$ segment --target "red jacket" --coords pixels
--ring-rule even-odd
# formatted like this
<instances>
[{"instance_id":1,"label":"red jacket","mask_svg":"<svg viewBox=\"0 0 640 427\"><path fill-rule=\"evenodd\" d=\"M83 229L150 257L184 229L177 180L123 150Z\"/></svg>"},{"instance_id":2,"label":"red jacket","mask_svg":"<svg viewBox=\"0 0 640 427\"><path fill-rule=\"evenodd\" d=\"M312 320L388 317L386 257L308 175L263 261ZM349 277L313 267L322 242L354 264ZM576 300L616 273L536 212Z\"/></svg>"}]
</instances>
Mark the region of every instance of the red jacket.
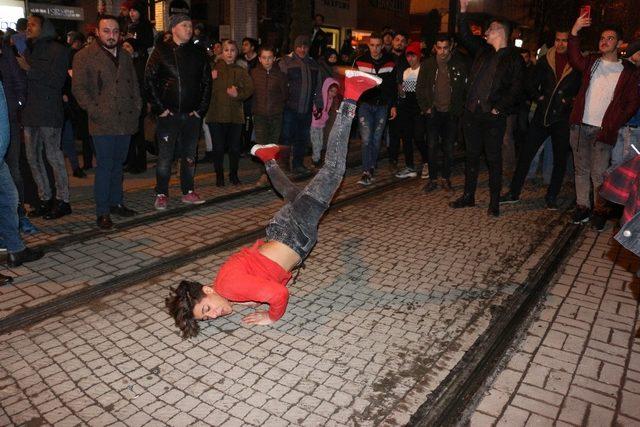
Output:
<instances>
[{"instance_id":1,"label":"red jacket","mask_svg":"<svg viewBox=\"0 0 640 427\"><path fill-rule=\"evenodd\" d=\"M289 295L286 285L291 277L291 273L283 269L280 265L266 257L257 250L265 242L259 239L252 247L243 249L229 258L220 269L213 286L217 293L228 300L236 302L260 302L269 304L269 317L275 321L282 317L286 309Z\"/></svg>"},{"instance_id":2,"label":"red jacket","mask_svg":"<svg viewBox=\"0 0 640 427\"><path fill-rule=\"evenodd\" d=\"M610 145L615 145L619 129L634 115L640 106L640 95L638 87L640 80L640 71L628 61L623 61L623 70L616 86L612 100L607 109L603 118L601 129L598 135L597 140ZM580 39L575 36L569 35L568 52L569 61L572 67L582 73L582 83L574 104L570 119L570 124L581 124L583 119L587 89L588 89L593 71L594 64L601 59L599 54L582 55L580 49Z\"/></svg>"}]
</instances>

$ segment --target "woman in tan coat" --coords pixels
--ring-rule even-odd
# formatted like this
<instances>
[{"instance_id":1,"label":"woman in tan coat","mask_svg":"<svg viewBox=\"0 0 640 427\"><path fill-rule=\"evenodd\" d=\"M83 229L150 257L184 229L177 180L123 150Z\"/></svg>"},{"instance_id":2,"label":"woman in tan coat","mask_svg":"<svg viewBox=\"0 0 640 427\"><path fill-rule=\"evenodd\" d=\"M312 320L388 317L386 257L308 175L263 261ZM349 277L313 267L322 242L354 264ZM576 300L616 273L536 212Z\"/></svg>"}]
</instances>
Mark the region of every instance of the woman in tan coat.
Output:
<instances>
[{"instance_id":1,"label":"woman in tan coat","mask_svg":"<svg viewBox=\"0 0 640 427\"><path fill-rule=\"evenodd\" d=\"M223 43L223 52L220 59L212 67L212 102L206 117L206 121L211 131L213 142L213 154L217 186L224 186L224 175L223 164L225 148L229 151L229 181L235 185L240 184L238 177L238 164L242 146L241 139L242 126L244 122L243 101L251 96L253 92L253 83L246 69L235 63L238 53L238 49L235 41L228 40Z\"/></svg>"}]
</instances>

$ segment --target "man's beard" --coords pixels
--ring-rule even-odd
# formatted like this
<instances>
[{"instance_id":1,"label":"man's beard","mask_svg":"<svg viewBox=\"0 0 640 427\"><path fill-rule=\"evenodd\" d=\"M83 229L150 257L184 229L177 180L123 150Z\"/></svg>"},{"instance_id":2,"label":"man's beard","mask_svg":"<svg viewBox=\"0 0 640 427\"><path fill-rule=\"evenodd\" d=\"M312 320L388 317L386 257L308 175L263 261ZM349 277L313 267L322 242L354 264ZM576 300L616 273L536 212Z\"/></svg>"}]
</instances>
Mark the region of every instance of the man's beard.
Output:
<instances>
[{"instance_id":1,"label":"man's beard","mask_svg":"<svg viewBox=\"0 0 640 427\"><path fill-rule=\"evenodd\" d=\"M105 48L112 49L116 47L117 45L117 40L113 39L106 39L108 40L104 43L102 43Z\"/></svg>"}]
</instances>

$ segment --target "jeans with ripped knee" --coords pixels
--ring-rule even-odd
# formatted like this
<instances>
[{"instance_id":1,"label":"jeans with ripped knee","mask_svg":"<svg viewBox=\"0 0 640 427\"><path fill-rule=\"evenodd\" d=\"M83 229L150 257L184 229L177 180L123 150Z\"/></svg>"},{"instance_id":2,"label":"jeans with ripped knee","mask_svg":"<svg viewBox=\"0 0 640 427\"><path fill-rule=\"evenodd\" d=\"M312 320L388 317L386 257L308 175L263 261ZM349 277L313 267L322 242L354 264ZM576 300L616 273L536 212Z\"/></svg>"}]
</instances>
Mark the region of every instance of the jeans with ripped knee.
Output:
<instances>
[{"instance_id":1,"label":"jeans with ripped knee","mask_svg":"<svg viewBox=\"0 0 640 427\"><path fill-rule=\"evenodd\" d=\"M202 125L202 120L196 116L183 113L176 113L163 117L158 117L156 136L158 144L158 157L156 169L156 194L168 194L172 162L176 159L180 158L180 182L182 193L186 194L194 189L195 163L198 139Z\"/></svg>"},{"instance_id":2,"label":"jeans with ripped knee","mask_svg":"<svg viewBox=\"0 0 640 427\"><path fill-rule=\"evenodd\" d=\"M375 170L379 154L380 146L388 115L388 105L376 105L363 103L359 106L358 115L359 129L362 141L362 157L363 163L362 167L364 172L372 172Z\"/></svg>"}]
</instances>

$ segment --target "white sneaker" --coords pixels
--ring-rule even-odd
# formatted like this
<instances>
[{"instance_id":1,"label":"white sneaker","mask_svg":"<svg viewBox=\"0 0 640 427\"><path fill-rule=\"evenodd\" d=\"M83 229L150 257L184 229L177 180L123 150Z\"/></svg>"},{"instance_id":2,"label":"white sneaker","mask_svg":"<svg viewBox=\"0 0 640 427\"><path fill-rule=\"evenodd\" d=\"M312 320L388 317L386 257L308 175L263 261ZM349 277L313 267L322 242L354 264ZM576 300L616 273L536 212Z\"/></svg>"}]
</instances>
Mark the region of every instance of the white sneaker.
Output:
<instances>
[{"instance_id":1,"label":"white sneaker","mask_svg":"<svg viewBox=\"0 0 640 427\"><path fill-rule=\"evenodd\" d=\"M417 177L417 172L412 168L406 167L401 170L395 174L395 177L400 179L413 178Z\"/></svg>"},{"instance_id":2,"label":"white sneaker","mask_svg":"<svg viewBox=\"0 0 640 427\"><path fill-rule=\"evenodd\" d=\"M427 179L430 177L428 164L426 162L423 166L421 174L421 179Z\"/></svg>"}]
</instances>

